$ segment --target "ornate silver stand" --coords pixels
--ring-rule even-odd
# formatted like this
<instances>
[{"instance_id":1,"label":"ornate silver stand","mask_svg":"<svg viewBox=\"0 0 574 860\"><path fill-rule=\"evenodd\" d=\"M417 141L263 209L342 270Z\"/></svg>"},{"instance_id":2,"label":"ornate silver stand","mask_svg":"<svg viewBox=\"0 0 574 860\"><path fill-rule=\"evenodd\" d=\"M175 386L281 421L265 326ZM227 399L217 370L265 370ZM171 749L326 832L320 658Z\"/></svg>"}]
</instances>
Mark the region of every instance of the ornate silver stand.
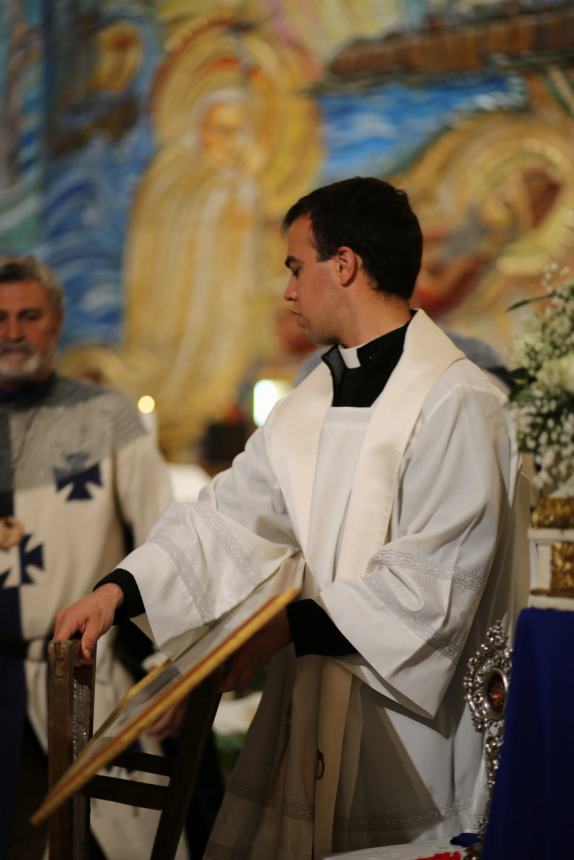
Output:
<instances>
[{"instance_id":1,"label":"ornate silver stand","mask_svg":"<svg viewBox=\"0 0 574 860\"><path fill-rule=\"evenodd\" d=\"M486 642L481 645L474 657L469 660L463 682L465 697L470 707L472 721L475 729L485 734L485 756L487 777L488 797L486 808L479 825L479 842L467 851L467 859L480 857L482 843L488 819L493 791L502 743L509 681L510 680L512 651L508 647L508 638L498 620L487 631Z\"/></svg>"}]
</instances>

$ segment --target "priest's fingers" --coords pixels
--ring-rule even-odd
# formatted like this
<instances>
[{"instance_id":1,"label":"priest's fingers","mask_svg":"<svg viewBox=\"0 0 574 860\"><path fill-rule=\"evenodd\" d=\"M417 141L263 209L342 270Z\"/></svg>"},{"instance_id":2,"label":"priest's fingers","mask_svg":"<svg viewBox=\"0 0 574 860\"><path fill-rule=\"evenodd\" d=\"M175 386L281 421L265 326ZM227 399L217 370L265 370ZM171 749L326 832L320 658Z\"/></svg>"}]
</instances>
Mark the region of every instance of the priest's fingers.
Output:
<instances>
[{"instance_id":1,"label":"priest's fingers","mask_svg":"<svg viewBox=\"0 0 574 860\"><path fill-rule=\"evenodd\" d=\"M79 660L79 664L91 662L97 640L112 626L116 608L123 602L124 596L122 591L116 584L110 583L97 589L93 593L60 612L56 618L54 638L58 640L69 639L78 633L82 633Z\"/></svg>"},{"instance_id":2,"label":"priest's fingers","mask_svg":"<svg viewBox=\"0 0 574 860\"><path fill-rule=\"evenodd\" d=\"M147 732L149 736L154 737L157 741L161 741L169 737L178 737L185 713L185 709L187 704L187 699L184 700L171 708L167 711L151 726Z\"/></svg>"},{"instance_id":3,"label":"priest's fingers","mask_svg":"<svg viewBox=\"0 0 574 860\"><path fill-rule=\"evenodd\" d=\"M284 609L235 653L231 659L230 665L222 682L222 692L240 689L248 684L258 669L265 665L276 652L287 645L291 638L289 625L286 612Z\"/></svg>"},{"instance_id":4,"label":"priest's fingers","mask_svg":"<svg viewBox=\"0 0 574 860\"><path fill-rule=\"evenodd\" d=\"M221 692L228 692L241 689L248 685L250 681L261 664L252 660L250 653L240 649L231 659L228 669L221 683Z\"/></svg>"}]
</instances>

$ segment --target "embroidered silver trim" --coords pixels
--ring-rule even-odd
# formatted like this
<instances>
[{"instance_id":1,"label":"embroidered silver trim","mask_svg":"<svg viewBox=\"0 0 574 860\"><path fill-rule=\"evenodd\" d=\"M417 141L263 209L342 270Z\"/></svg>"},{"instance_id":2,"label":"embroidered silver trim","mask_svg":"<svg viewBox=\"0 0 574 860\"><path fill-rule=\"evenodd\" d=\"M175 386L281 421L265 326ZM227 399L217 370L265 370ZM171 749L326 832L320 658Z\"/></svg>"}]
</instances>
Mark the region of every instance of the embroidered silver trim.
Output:
<instances>
[{"instance_id":1,"label":"embroidered silver trim","mask_svg":"<svg viewBox=\"0 0 574 860\"><path fill-rule=\"evenodd\" d=\"M251 785L247 783L232 779L228 786L227 791L240 799L262 806L268 806L271 800L264 788ZM288 818L314 821L314 806L294 801L284 800L281 803L281 814Z\"/></svg>"},{"instance_id":2,"label":"embroidered silver trim","mask_svg":"<svg viewBox=\"0 0 574 860\"><path fill-rule=\"evenodd\" d=\"M407 566L416 573L431 574L442 579L452 579L464 587L474 591L481 591L483 584L481 574L475 571L470 571L458 567L446 568L425 558L384 548L382 548L370 559L367 569L367 575L375 570L381 564L388 566L399 565Z\"/></svg>"},{"instance_id":3,"label":"embroidered silver trim","mask_svg":"<svg viewBox=\"0 0 574 860\"><path fill-rule=\"evenodd\" d=\"M212 857L212 860L245 860L245 851L225 846L219 843L209 841L205 854L205 860Z\"/></svg>"},{"instance_id":4,"label":"embroidered silver trim","mask_svg":"<svg viewBox=\"0 0 574 860\"><path fill-rule=\"evenodd\" d=\"M446 569L427 560L408 554L382 549L370 559L364 582L376 598L424 642L450 660L456 660L466 637L467 629L443 630L434 630L432 623L433 618L439 620L442 614L440 606L437 586L442 579L452 581L454 586L453 603L462 610L470 613L479 600L484 583L483 578L478 574L458 568ZM392 588L378 569L380 565L391 567L395 566L408 568L410 575L421 587L422 591L428 595L421 608L415 611L405 608L397 598Z\"/></svg>"},{"instance_id":5,"label":"embroidered silver trim","mask_svg":"<svg viewBox=\"0 0 574 860\"><path fill-rule=\"evenodd\" d=\"M313 822L315 817L314 814L314 808L313 806L300 803L287 801L283 801L281 805L281 811L284 816L289 818Z\"/></svg>"},{"instance_id":6,"label":"embroidered silver trim","mask_svg":"<svg viewBox=\"0 0 574 860\"><path fill-rule=\"evenodd\" d=\"M240 798L256 803L263 804L265 803L266 794L265 789L231 778L231 779L226 790Z\"/></svg>"},{"instance_id":7,"label":"embroidered silver trim","mask_svg":"<svg viewBox=\"0 0 574 860\"><path fill-rule=\"evenodd\" d=\"M195 509L205 522L216 538L221 544L229 557L239 571L249 582L253 586L257 586L260 581L254 569L250 559L236 539L223 523L221 517L209 504L203 503L196 503Z\"/></svg>"},{"instance_id":8,"label":"embroidered silver trim","mask_svg":"<svg viewBox=\"0 0 574 860\"><path fill-rule=\"evenodd\" d=\"M466 630L459 630L458 632L450 634L439 630L427 638L427 643L432 649L441 653L450 660L456 660L464 644L466 637Z\"/></svg>"},{"instance_id":9,"label":"embroidered silver trim","mask_svg":"<svg viewBox=\"0 0 574 860\"><path fill-rule=\"evenodd\" d=\"M437 808L431 811L423 810L400 814L392 814L370 815L350 818L346 818L337 814L334 819L334 830L342 832L374 831L379 830L390 830L423 825L432 825L453 815L465 811L471 804L471 800L467 799L441 808Z\"/></svg>"},{"instance_id":10,"label":"embroidered silver trim","mask_svg":"<svg viewBox=\"0 0 574 860\"><path fill-rule=\"evenodd\" d=\"M194 571L189 558L185 553L180 545L164 534L160 528L154 528L147 541L156 545L168 555L176 567L178 574L188 589L202 624L208 624L213 620L209 611L209 603L199 577ZM162 524L165 524L167 518L163 518Z\"/></svg>"}]
</instances>

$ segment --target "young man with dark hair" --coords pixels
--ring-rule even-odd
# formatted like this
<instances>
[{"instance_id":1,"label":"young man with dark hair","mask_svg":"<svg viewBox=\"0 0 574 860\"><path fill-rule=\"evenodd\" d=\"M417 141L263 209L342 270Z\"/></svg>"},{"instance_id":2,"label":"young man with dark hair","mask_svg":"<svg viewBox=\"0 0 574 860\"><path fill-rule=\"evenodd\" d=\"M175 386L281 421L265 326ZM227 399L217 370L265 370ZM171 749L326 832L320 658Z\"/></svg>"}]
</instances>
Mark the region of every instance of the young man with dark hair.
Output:
<instances>
[{"instance_id":1,"label":"young man with dark hair","mask_svg":"<svg viewBox=\"0 0 574 860\"><path fill-rule=\"evenodd\" d=\"M422 235L418 219L412 210L406 193L380 179L355 177L315 190L301 199L289 209L283 220L283 229L287 232L294 222L307 217L311 224L314 244L321 262L332 258L341 246L348 245L360 258L374 289L409 299L413 292L422 257Z\"/></svg>"},{"instance_id":2,"label":"young man with dark hair","mask_svg":"<svg viewBox=\"0 0 574 860\"><path fill-rule=\"evenodd\" d=\"M502 396L422 311L412 312L408 303L420 262L420 231L406 195L381 180L354 178L313 192L294 206L286 217L288 283L284 294L298 322L316 344L333 344L320 366L277 406L231 467L204 490L197 505L173 506L148 537L94 593L61 614L56 633L64 639L81 630L84 657L89 658L96 638L112 624L117 610L129 616L145 610L157 643L169 654L174 638L218 619L288 560L300 553L306 564L302 597L235 654L224 686L240 687L258 667L271 660L266 688L206 852L206 858L309 860L337 851L445 837L476 828L483 809L482 746L463 700L461 673L495 618L512 627L515 548L516 522L519 457Z\"/></svg>"}]
</instances>

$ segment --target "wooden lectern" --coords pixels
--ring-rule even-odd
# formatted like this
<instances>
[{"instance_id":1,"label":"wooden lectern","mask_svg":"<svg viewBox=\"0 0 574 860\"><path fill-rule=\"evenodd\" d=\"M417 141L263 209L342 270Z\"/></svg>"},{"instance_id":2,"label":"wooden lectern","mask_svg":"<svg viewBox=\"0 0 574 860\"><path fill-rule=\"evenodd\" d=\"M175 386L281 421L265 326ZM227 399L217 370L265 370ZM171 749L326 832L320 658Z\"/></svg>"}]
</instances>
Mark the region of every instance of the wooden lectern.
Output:
<instances>
[{"instance_id":1,"label":"wooden lectern","mask_svg":"<svg viewBox=\"0 0 574 860\"><path fill-rule=\"evenodd\" d=\"M300 594L303 566L297 559L291 560L238 605L181 651L174 661L168 660L151 672L130 690L94 735L92 735L94 685L94 668L75 666L80 644L78 640L50 642L48 660L48 747L50 791L32 820L36 825L50 817L50 860L87 860L89 848L89 810L91 797L162 811L150 860L171 860L175 855L206 743L220 699L220 685L227 659ZM188 698L176 760L127 749L138 736L170 708ZM168 778L168 785L158 785L101 775L101 770L111 764L142 773L160 774Z\"/></svg>"},{"instance_id":2,"label":"wooden lectern","mask_svg":"<svg viewBox=\"0 0 574 860\"><path fill-rule=\"evenodd\" d=\"M172 758L130 750L119 753L110 763L133 771L162 775L169 778L168 784L164 786L100 775L93 776L82 789L56 810L51 818L49 836L50 860L89 860L89 810L91 797L162 811L151 855L151 860L172 860L177 849L205 747L220 699L219 684L224 669L221 665L189 695L182 724L177 757ZM93 716L94 666L75 666L79 648L79 640L50 642L48 657L48 715L49 784L52 789L76 760L92 733Z\"/></svg>"}]
</instances>

